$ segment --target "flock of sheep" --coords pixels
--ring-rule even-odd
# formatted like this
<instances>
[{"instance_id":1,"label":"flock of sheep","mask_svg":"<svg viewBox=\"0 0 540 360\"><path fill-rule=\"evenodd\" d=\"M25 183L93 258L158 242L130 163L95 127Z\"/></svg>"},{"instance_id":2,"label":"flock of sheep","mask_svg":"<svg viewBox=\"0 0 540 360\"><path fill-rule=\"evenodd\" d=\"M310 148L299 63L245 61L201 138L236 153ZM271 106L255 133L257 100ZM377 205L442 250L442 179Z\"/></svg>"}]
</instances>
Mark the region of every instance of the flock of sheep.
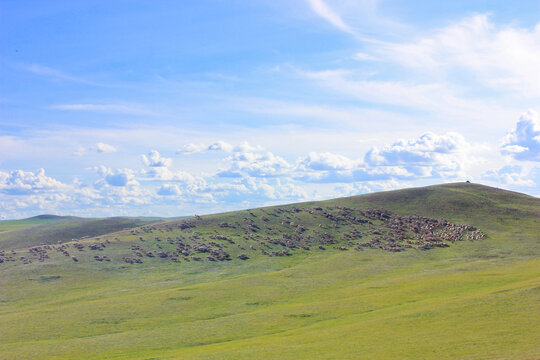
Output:
<instances>
[{"instance_id":1,"label":"flock of sheep","mask_svg":"<svg viewBox=\"0 0 540 360\"><path fill-rule=\"evenodd\" d=\"M55 252L78 262L83 258L98 262L121 261L131 265L155 260L178 262L185 261L229 261L233 259L247 260L254 256L290 256L296 251L326 250L330 248L341 250L372 248L395 252L411 249L425 250L436 247L447 247L458 241L471 241L483 239L486 235L471 225L456 224L446 220L415 215L401 216L384 209L371 209L361 210L342 206L326 207L279 207L245 211L245 216L227 217L228 221L219 220L214 217L195 217L190 219L144 226L119 233L116 237L79 240L51 245L43 244L20 250L0 251L0 263L19 261L25 265L35 261L44 262L52 257L48 253Z\"/></svg>"}]
</instances>

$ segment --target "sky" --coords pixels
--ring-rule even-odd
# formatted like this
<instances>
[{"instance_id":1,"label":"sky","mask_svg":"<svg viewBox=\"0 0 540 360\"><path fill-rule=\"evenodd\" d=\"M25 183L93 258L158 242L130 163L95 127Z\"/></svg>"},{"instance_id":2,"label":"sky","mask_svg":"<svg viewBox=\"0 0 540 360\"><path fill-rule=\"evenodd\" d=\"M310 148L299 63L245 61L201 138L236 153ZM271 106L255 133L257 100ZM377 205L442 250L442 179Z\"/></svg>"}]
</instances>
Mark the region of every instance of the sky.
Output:
<instances>
[{"instance_id":1,"label":"sky","mask_svg":"<svg viewBox=\"0 0 540 360\"><path fill-rule=\"evenodd\" d=\"M0 4L0 219L13 219L45 214L88 216L177 216L210 213L468 180L540 197L540 2L536 1L289 0L104 1L100 0L50 1L2 0Z\"/></svg>"}]
</instances>

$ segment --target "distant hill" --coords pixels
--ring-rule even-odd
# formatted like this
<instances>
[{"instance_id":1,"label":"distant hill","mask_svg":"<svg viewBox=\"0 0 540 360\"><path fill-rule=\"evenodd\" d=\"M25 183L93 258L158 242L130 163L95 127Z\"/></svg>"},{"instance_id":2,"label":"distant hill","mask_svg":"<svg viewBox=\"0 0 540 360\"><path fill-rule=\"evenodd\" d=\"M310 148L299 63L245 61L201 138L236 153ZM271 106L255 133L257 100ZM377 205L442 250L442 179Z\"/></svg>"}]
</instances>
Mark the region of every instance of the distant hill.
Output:
<instances>
[{"instance_id":1,"label":"distant hill","mask_svg":"<svg viewBox=\"0 0 540 360\"><path fill-rule=\"evenodd\" d=\"M160 220L156 218L127 218L121 217L101 218L82 218L65 216L45 215L41 215L21 220L0 221L0 249L8 249L32 246L42 244L54 244L84 237L93 237L108 233L153 223Z\"/></svg>"},{"instance_id":2,"label":"distant hill","mask_svg":"<svg viewBox=\"0 0 540 360\"><path fill-rule=\"evenodd\" d=\"M68 216L44 215L38 215L38 216L17 220L6 220L0 221L0 233L6 231L20 229L41 224L54 222L56 221L65 220L73 217Z\"/></svg>"},{"instance_id":3,"label":"distant hill","mask_svg":"<svg viewBox=\"0 0 540 360\"><path fill-rule=\"evenodd\" d=\"M38 220L59 220L67 218L66 216L60 216L48 214L44 214L42 215L38 215L27 219L29 220L33 219Z\"/></svg>"}]
</instances>

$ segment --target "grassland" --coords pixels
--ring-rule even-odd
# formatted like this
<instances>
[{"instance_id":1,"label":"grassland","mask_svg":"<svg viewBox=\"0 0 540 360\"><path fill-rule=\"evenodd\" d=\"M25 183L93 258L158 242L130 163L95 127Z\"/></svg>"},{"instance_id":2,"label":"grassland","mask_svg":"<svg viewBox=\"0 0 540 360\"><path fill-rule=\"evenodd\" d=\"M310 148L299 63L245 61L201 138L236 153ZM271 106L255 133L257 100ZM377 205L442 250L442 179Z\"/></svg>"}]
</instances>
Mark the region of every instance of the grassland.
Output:
<instances>
[{"instance_id":1,"label":"grassland","mask_svg":"<svg viewBox=\"0 0 540 360\"><path fill-rule=\"evenodd\" d=\"M4 220L0 221L0 232L9 231L26 228L37 225L49 223L57 221L63 220L70 217L65 217L50 215L41 215L25 219L19 220Z\"/></svg>"},{"instance_id":2,"label":"grassland","mask_svg":"<svg viewBox=\"0 0 540 360\"><path fill-rule=\"evenodd\" d=\"M208 216L151 225L147 230L123 231L80 242L86 244L109 240L104 250L77 252L68 241L66 250L78 257L77 262L59 252L51 252L47 261L24 264L17 261L0 263L0 358L9 359L439 359L540 359L540 199L474 184L450 184L279 207L284 211L275 216L277 207ZM487 234L486 238L473 241L457 241L448 247L394 252L350 245L371 239L368 230L381 226L379 220L369 224L337 224L329 219L303 212L285 211L295 208L335 209L339 206L357 209L387 209L402 216L415 214L474 225ZM133 254L132 245L171 251L176 246L164 240L180 238L192 245L216 234L229 237L235 244L222 240L223 248L231 255L232 261L174 261L157 257L147 258L140 264L127 264L122 259ZM330 233L338 240L336 244L293 249L290 256L267 256L262 253L261 238L292 231L283 216L306 228L304 234ZM356 228L366 235L360 240L343 237ZM110 261L93 261L96 253L109 255ZM246 233L246 224L254 223L260 230ZM236 258L241 253L249 255L247 261ZM242 224L236 228L221 227L225 224ZM179 225L188 223L197 226L180 229ZM27 251L21 248L16 255L28 256ZM269 252L281 247L273 244Z\"/></svg>"},{"instance_id":3,"label":"grassland","mask_svg":"<svg viewBox=\"0 0 540 360\"><path fill-rule=\"evenodd\" d=\"M14 220L0 221L0 250L33 246L41 244L54 244L58 242L63 242L70 241L75 238L89 237L93 237L128 228L150 224L159 220L152 218L130 218L122 217L100 218L84 218L64 216L44 215L21 220Z\"/></svg>"}]
</instances>

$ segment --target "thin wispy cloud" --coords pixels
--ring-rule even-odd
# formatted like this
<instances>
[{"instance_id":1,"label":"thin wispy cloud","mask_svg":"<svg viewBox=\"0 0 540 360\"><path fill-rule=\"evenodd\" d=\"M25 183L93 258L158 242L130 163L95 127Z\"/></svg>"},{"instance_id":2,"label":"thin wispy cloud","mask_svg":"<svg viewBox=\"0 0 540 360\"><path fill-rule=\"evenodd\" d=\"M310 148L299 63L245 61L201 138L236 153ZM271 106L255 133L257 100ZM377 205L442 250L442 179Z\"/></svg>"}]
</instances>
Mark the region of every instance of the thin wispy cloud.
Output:
<instances>
[{"instance_id":1,"label":"thin wispy cloud","mask_svg":"<svg viewBox=\"0 0 540 360\"><path fill-rule=\"evenodd\" d=\"M349 11L353 11L358 22L362 22L361 30L345 21L342 15L332 7L324 0L307 0L308 6L313 12L337 29L347 34L351 35L356 39L362 42L378 44L384 44L385 41L369 34L380 32L384 32L388 29L395 31L395 29L402 29L403 26L387 19L381 19L376 13L377 6L379 1L366 1L354 2L348 6Z\"/></svg>"},{"instance_id":2,"label":"thin wispy cloud","mask_svg":"<svg viewBox=\"0 0 540 360\"><path fill-rule=\"evenodd\" d=\"M89 152L94 152L100 154L108 154L117 152L117 148L113 146L105 143L99 142L93 146L86 148L82 146L79 146L77 150L73 154L77 156L83 156L87 154Z\"/></svg>"},{"instance_id":3,"label":"thin wispy cloud","mask_svg":"<svg viewBox=\"0 0 540 360\"><path fill-rule=\"evenodd\" d=\"M409 71L413 70L421 74L456 82L462 82L471 87L479 86L505 92L513 92L521 96L537 98L540 94L540 72L538 71L537 60L540 56L540 29L538 25L531 29L508 25L499 27L493 22L488 14L478 14L439 28L410 40L371 45L368 51L364 50L355 56L360 59L376 60L397 65Z\"/></svg>"},{"instance_id":4,"label":"thin wispy cloud","mask_svg":"<svg viewBox=\"0 0 540 360\"><path fill-rule=\"evenodd\" d=\"M338 13L337 13L331 8L322 0L308 0L308 4L313 11L332 25L340 30L353 35L357 35L353 29L348 25L344 21Z\"/></svg>"},{"instance_id":5,"label":"thin wispy cloud","mask_svg":"<svg viewBox=\"0 0 540 360\"><path fill-rule=\"evenodd\" d=\"M16 63L12 65L15 69L20 69L38 76L57 82L67 82L100 87L111 87L111 84L105 84L93 81L80 76L77 76L61 70L47 66L39 64L32 64Z\"/></svg>"},{"instance_id":6,"label":"thin wispy cloud","mask_svg":"<svg viewBox=\"0 0 540 360\"><path fill-rule=\"evenodd\" d=\"M156 113L152 111L140 108L140 107L131 105L115 104L93 104L86 103L82 104L65 104L53 105L49 107L54 110L69 111L78 111L99 112L116 113L136 115L156 115Z\"/></svg>"},{"instance_id":7,"label":"thin wispy cloud","mask_svg":"<svg viewBox=\"0 0 540 360\"><path fill-rule=\"evenodd\" d=\"M78 82L86 82L79 78L66 73L59 70L55 69L45 66L37 64L21 64L20 68L34 74L51 78L60 80L64 80Z\"/></svg>"}]
</instances>

